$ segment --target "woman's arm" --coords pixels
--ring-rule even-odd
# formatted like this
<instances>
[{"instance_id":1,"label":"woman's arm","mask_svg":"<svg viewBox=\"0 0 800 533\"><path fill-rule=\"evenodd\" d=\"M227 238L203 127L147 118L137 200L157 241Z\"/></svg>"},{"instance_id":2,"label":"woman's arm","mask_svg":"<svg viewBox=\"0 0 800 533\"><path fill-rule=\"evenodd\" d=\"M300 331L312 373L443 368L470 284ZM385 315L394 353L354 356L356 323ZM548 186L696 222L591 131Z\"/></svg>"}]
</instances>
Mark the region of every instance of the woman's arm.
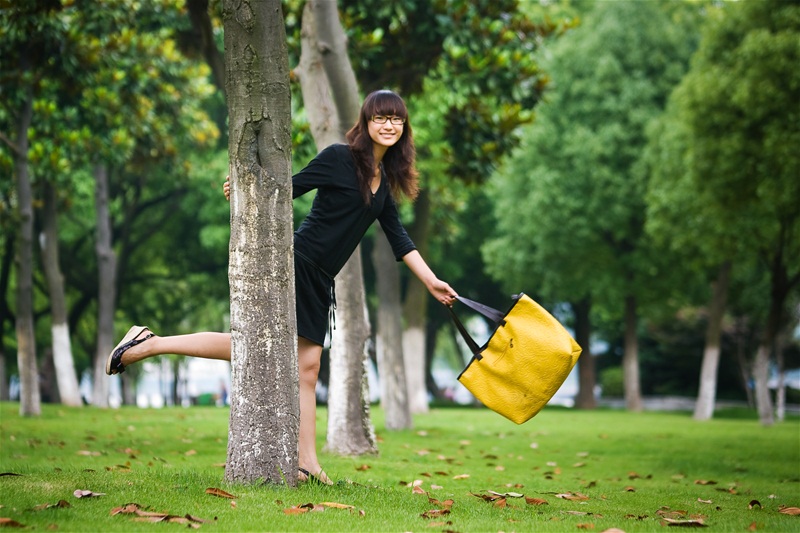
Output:
<instances>
[{"instance_id":1,"label":"woman's arm","mask_svg":"<svg viewBox=\"0 0 800 533\"><path fill-rule=\"evenodd\" d=\"M446 282L439 280L416 249L407 254L402 258L411 271L415 274L426 287L433 296L438 301L445 305L451 306L455 301L457 294Z\"/></svg>"}]
</instances>

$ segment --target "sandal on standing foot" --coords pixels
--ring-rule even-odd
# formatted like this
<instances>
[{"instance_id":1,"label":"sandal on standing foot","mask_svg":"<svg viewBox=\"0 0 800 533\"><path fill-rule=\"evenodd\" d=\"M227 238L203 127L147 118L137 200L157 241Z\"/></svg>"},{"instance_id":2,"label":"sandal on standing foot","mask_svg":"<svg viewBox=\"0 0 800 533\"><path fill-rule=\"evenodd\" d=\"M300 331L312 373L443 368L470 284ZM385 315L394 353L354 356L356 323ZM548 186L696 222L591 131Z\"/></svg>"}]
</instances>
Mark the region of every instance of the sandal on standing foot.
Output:
<instances>
[{"instance_id":1,"label":"sandal on standing foot","mask_svg":"<svg viewBox=\"0 0 800 533\"><path fill-rule=\"evenodd\" d=\"M309 471L303 468L299 468L299 473L305 476L305 479L301 479L299 480L319 485L333 485L333 482L328 477L326 473L322 470L316 475L311 474Z\"/></svg>"},{"instance_id":2,"label":"sandal on standing foot","mask_svg":"<svg viewBox=\"0 0 800 533\"><path fill-rule=\"evenodd\" d=\"M112 351L107 358L106 371L107 375L112 375L124 372L125 368L121 361L122 356L128 349L141 343L155 336L147 327L137 326L132 326L123 338Z\"/></svg>"}]
</instances>

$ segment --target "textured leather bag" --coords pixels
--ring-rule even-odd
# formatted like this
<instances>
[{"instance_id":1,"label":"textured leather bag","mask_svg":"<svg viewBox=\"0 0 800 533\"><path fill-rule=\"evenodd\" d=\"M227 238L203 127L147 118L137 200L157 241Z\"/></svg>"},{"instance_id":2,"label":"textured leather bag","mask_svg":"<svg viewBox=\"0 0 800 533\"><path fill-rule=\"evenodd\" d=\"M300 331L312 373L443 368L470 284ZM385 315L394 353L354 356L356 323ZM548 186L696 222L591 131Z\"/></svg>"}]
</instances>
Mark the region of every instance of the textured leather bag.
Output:
<instances>
[{"instance_id":1,"label":"textured leather bag","mask_svg":"<svg viewBox=\"0 0 800 533\"><path fill-rule=\"evenodd\" d=\"M474 301L459 296L459 301L488 318L496 324L495 330L483 346L479 347L467 331L451 307L450 311L453 320L474 356L457 379L479 400L491 409L518 424L522 424L537 414L559 389L576 363L582 350L562 325L546 310L525 294L521 293L513 297L514 302L508 312L504 313Z\"/></svg>"}]
</instances>

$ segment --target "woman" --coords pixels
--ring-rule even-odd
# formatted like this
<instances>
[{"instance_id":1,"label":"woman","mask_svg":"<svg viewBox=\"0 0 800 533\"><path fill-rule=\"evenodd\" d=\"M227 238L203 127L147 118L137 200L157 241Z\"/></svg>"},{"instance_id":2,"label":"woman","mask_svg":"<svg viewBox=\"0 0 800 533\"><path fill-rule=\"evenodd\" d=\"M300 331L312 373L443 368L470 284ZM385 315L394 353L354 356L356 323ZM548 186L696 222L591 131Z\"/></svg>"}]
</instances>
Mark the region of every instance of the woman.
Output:
<instances>
[{"instance_id":1,"label":"woman","mask_svg":"<svg viewBox=\"0 0 800 533\"><path fill-rule=\"evenodd\" d=\"M325 148L300 172L293 177L293 198L315 189L318 191L308 216L294 234L299 373L300 428L299 435L299 479L331 484L319 463L315 447L316 431L316 400L315 391L330 309L334 300L334 278L348 259L369 227L378 219L397 259L404 261L438 301L445 305L452 305L458 295L448 284L438 279L422 258L401 223L395 202L403 195L413 200L418 192L414 145L406 105L395 92L383 90L371 93L363 103L358 121L347 134L347 144L338 144ZM145 327L133 326L109 355L106 370L109 375L124 371L125 366L156 355L173 354L231 361L231 334L207 332L168 337L158 337ZM227 178L223 188L226 198L230 199L230 184Z\"/></svg>"}]
</instances>

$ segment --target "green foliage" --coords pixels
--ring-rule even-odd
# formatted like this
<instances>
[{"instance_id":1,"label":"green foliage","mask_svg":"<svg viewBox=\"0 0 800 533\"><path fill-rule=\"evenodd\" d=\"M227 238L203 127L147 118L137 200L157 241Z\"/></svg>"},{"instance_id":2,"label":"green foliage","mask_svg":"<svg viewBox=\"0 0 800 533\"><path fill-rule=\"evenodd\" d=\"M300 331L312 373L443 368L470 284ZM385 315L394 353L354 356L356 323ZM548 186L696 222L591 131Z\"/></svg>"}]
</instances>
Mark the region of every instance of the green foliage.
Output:
<instances>
[{"instance_id":1,"label":"green foliage","mask_svg":"<svg viewBox=\"0 0 800 533\"><path fill-rule=\"evenodd\" d=\"M488 410L464 408L440 409L415 417L415 430L385 432L381 409L372 411L380 441L380 456L352 458L321 455L327 471L341 484L330 487L303 485L294 490L283 487L228 485L222 481L229 410L205 407L190 408L97 410L44 405L41 418L19 418L15 404L0 404L0 434L3 444L0 466L5 474L0 487L4 516L39 531L55 526L64 531L148 531L183 527L187 525L138 522L129 514L111 514L112 509L134 502L150 511L209 520L199 529L230 531L410 531L429 529L432 523L449 521L445 528L461 531L507 531L510 522L516 531L574 531L592 526L595 531L617 528L636 533L661 529L665 508L702 516L708 527L728 531L745 530L754 522L767 531L795 531L797 517L779 513L780 506L796 506L797 474L791 467L800 461L797 439L798 420L794 418L768 429L761 427L749 412L731 412L728 419L697 423L686 413L644 413L634 415L604 410L589 412L547 408L525 425L517 426ZM289 515L284 510L307 503L334 502L353 506L353 510L328 508L323 511ZM511 492L545 501L541 506L508 496L505 507L475 496ZM453 499L448 515L428 519L422 514L440 507L429 496L441 502ZM210 486L235 495L234 501L205 493ZM325 442L325 409L320 410L318 440ZM74 490L91 490L104 496L76 499ZM567 493L586 495L584 500L565 499ZM420 480L421 495L406 484ZM43 508L64 499L70 506Z\"/></svg>"},{"instance_id":2,"label":"green foliage","mask_svg":"<svg viewBox=\"0 0 800 533\"><path fill-rule=\"evenodd\" d=\"M492 274L505 285L540 293L551 301L575 301L590 295L595 303L620 312L622 295L634 293L644 299L649 293L655 300L668 258L654 250L643 236L646 177L635 168L646 139L645 130L648 122L662 111L668 95L685 70L692 47L691 29L672 23L658 3L601 2L585 17L583 25L556 41L544 66L552 79L552 89L538 109L536 123L527 129L522 146L494 178L491 189L498 221L497 237L485 245L484 254Z\"/></svg>"}]
</instances>

